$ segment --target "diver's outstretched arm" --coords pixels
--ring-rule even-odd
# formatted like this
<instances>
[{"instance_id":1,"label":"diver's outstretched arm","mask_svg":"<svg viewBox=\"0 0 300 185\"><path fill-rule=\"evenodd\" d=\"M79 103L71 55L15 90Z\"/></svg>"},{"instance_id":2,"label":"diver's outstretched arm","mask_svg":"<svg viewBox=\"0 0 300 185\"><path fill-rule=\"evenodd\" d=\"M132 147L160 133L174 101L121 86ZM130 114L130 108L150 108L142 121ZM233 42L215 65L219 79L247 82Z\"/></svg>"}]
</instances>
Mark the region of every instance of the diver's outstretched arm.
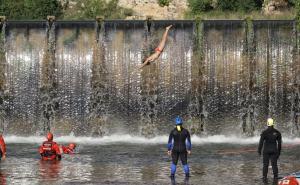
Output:
<instances>
[{"instance_id":1,"label":"diver's outstretched arm","mask_svg":"<svg viewBox=\"0 0 300 185\"><path fill-rule=\"evenodd\" d=\"M166 29L160 42L158 46L155 50L155 51L156 52L151 55L145 60L140 68L140 69L142 68L149 63L154 62L160 55L163 50L164 49L168 34L169 29L173 26L171 25L169 25Z\"/></svg>"}]
</instances>

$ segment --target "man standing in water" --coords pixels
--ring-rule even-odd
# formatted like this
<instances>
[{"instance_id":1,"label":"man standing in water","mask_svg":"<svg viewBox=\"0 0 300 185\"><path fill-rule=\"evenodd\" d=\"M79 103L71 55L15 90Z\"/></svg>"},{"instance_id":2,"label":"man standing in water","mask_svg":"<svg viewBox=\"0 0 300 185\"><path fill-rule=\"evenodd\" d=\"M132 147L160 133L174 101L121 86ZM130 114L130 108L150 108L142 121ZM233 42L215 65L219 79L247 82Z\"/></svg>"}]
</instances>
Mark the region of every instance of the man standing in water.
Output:
<instances>
[{"instance_id":1,"label":"man standing in water","mask_svg":"<svg viewBox=\"0 0 300 185\"><path fill-rule=\"evenodd\" d=\"M272 169L273 169L274 181L277 181L278 177L278 170L277 161L280 155L281 149L282 137L280 132L274 128L274 122L272 118L268 118L267 123L268 128L262 132L259 143L258 150L258 154L261 155L261 151L263 147L263 181L267 183L267 177L269 162L271 159Z\"/></svg>"},{"instance_id":2,"label":"man standing in water","mask_svg":"<svg viewBox=\"0 0 300 185\"><path fill-rule=\"evenodd\" d=\"M168 34L169 29L173 26L171 25L169 25L166 29L163 35L162 39L159 44L157 48L155 48L155 53L152 54L145 60L140 68L140 69L142 68L149 63L153 62L157 59L158 59L161 54L161 53L163 50L164 49Z\"/></svg>"},{"instance_id":3,"label":"man standing in water","mask_svg":"<svg viewBox=\"0 0 300 185\"><path fill-rule=\"evenodd\" d=\"M42 158L42 160L61 160L61 153L59 147L57 143L53 141L53 134L49 132L47 135L47 141L44 141L42 145L40 146L39 151L40 154Z\"/></svg>"},{"instance_id":4,"label":"man standing in water","mask_svg":"<svg viewBox=\"0 0 300 185\"><path fill-rule=\"evenodd\" d=\"M190 134L188 130L182 127L183 122L181 117L177 116L175 120L176 127L172 130L169 136L168 145L168 155L172 155L171 174L171 178L175 178L176 167L179 157L180 157L183 167L186 177L189 177L189 167L187 163L187 154L191 154L191 143Z\"/></svg>"}]
</instances>

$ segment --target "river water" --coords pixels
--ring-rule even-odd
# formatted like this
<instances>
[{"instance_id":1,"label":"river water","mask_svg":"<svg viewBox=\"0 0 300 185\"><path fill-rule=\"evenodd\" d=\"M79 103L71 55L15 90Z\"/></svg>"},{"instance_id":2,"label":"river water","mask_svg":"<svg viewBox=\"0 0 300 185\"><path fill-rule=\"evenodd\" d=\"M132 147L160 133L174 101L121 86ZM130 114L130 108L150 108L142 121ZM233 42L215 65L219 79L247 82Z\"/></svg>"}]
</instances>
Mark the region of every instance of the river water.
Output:
<instances>
[{"instance_id":1,"label":"river water","mask_svg":"<svg viewBox=\"0 0 300 185\"><path fill-rule=\"evenodd\" d=\"M38 146L43 141L43 137L24 137L6 136L7 148L7 160L1 161L0 170L0 181L5 184L89 184L188 184L231 185L229 184L242 185L262 184L261 179L262 158L259 157L256 150L259 137L245 138L241 138L233 136L222 136L222 135L203 137L192 137L193 146L192 153L189 157L189 162L191 170L191 178L185 179L182 167L179 161L175 182L169 178L170 173L169 168L171 161L170 157L166 153L166 146L167 136L162 136L149 139L127 135L114 135L109 137L97 138L83 137L75 138L74 136L58 137L56 141L61 144L67 143L72 141L78 144L76 155L64 155L62 160L58 162L41 162L38 152ZM291 139L283 138L284 143L282 154L279 161L279 169L281 176L290 172L296 171L300 169L300 161L298 160L300 143L300 139ZM269 176L271 182L272 179L272 170L270 169Z\"/></svg>"}]
</instances>

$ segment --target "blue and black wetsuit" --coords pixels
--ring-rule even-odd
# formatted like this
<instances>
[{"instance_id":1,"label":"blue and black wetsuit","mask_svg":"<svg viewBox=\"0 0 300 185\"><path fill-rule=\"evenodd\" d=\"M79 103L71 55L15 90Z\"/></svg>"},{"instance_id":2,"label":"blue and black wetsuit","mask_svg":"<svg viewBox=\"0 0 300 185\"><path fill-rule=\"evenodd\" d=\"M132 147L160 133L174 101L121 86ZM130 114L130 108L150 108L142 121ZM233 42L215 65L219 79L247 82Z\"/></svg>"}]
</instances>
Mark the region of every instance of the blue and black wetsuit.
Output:
<instances>
[{"instance_id":1,"label":"blue and black wetsuit","mask_svg":"<svg viewBox=\"0 0 300 185\"><path fill-rule=\"evenodd\" d=\"M188 177L189 173L189 168L187 162L187 150L191 150L191 142L190 135L189 131L181 126L179 127L181 127L180 131L176 129L176 128L172 130L169 136L168 145L168 151L172 151L172 157L171 172L171 176L175 176L174 175L176 171L176 166L178 162L179 156L180 158L184 168L185 173Z\"/></svg>"}]
</instances>

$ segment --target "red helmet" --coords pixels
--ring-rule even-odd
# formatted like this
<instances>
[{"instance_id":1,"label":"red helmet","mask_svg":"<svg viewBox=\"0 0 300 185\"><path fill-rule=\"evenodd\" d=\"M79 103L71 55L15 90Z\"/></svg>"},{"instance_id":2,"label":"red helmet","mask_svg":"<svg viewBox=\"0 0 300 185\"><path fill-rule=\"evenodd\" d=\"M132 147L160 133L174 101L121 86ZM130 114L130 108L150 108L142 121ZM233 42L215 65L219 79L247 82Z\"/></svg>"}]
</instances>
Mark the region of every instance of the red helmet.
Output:
<instances>
[{"instance_id":1,"label":"red helmet","mask_svg":"<svg viewBox=\"0 0 300 185\"><path fill-rule=\"evenodd\" d=\"M70 143L69 146L70 149L75 149L76 145L75 143Z\"/></svg>"},{"instance_id":2,"label":"red helmet","mask_svg":"<svg viewBox=\"0 0 300 185\"><path fill-rule=\"evenodd\" d=\"M47 135L47 139L48 141L52 141L53 139L53 135L50 131Z\"/></svg>"}]
</instances>

